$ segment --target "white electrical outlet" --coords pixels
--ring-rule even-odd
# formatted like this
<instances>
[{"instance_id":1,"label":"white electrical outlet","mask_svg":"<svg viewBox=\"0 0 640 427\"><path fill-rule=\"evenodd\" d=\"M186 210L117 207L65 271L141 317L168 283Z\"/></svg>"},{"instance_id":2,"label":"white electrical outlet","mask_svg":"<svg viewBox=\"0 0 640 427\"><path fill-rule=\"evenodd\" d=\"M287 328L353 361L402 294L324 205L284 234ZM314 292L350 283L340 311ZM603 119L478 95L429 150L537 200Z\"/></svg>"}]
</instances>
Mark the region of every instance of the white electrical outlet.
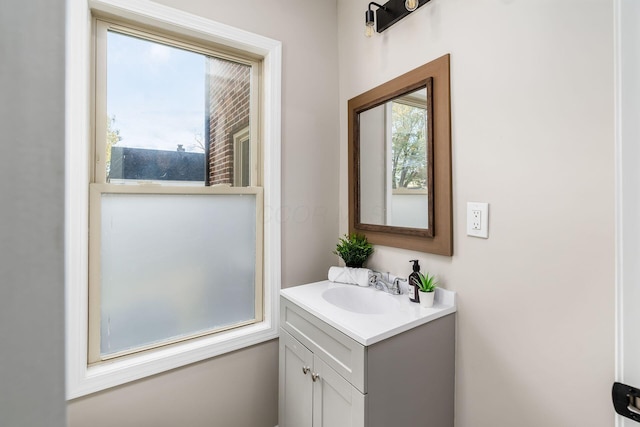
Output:
<instances>
[{"instance_id":1,"label":"white electrical outlet","mask_svg":"<svg viewBox=\"0 0 640 427\"><path fill-rule=\"evenodd\" d=\"M488 203L474 202L467 202L467 235L475 237L488 238Z\"/></svg>"},{"instance_id":2,"label":"white electrical outlet","mask_svg":"<svg viewBox=\"0 0 640 427\"><path fill-rule=\"evenodd\" d=\"M471 221L472 219L472 230L481 230L481 219L482 215L481 214L481 210L475 209L474 208L471 212L472 216Z\"/></svg>"}]
</instances>

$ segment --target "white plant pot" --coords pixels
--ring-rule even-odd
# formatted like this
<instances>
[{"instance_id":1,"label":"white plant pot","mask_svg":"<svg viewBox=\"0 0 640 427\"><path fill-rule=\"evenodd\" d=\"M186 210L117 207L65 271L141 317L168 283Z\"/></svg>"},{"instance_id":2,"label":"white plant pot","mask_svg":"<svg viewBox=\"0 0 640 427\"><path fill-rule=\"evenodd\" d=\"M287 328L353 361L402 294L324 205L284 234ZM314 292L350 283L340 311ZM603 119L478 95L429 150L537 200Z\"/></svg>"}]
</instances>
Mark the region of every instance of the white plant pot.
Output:
<instances>
[{"instance_id":1,"label":"white plant pot","mask_svg":"<svg viewBox=\"0 0 640 427\"><path fill-rule=\"evenodd\" d=\"M419 298L420 302L419 302L422 307L429 308L433 306L434 302L435 291L431 292L427 292L419 291Z\"/></svg>"}]
</instances>

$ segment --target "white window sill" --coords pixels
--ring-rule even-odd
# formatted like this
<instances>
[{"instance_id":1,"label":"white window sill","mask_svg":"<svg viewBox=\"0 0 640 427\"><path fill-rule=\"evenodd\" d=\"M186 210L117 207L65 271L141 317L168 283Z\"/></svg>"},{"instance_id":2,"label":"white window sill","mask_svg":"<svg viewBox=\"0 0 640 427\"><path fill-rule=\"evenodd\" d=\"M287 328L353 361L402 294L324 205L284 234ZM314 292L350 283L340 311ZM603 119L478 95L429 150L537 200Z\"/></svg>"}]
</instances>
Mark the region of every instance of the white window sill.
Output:
<instances>
[{"instance_id":1,"label":"white window sill","mask_svg":"<svg viewBox=\"0 0 640 427\"><path fill-rule=\"evenodd\" d=\"M273 339L278 336L276 327L268 322L263 322L253 325L189 341L110 361L87 367L82 376L76 384L69 384L68 400L98 391L200 361L222 354Z\"/></svg>"}]
</instances>

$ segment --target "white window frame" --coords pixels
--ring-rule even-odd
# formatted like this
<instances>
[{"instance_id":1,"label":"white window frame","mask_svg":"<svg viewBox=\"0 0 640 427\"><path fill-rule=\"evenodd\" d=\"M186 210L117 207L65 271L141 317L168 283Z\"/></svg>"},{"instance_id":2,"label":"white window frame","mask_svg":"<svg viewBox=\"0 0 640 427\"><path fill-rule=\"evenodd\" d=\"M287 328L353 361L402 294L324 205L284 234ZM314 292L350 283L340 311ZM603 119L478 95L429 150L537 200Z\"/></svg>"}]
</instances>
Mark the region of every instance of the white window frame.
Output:
<instances>
[{"instance_id":1,"label":"white window frame","mask_svg":"<svg viewBox=\"0 0 640 427\"><path fill-rule=\"evenodd\" d=\"M278 324L280 277L280 224L271 214L280 208L281 71L281 43L277 41L146 0L68 0L67 8L66 87L66 208L65 231L66 303L67 398L71 399L152 375L272 339L278 337ZM262 162L264 201L264 272L264 320L247 327L235 329L91 366L87 364L88 322L88 243L89 193L86 188L90 181L91 125L90 115L91 83L91 26L92 12L116 17L139 25L151 27L219 46L225 46L261 58L263 62L260 133L262 137Z\"/></svg>"},{"instance_id":2,"label":"white window frame","mask_svg":"<svg viewBox=\"0 0 640 427\"><path fill-rule=\"evenodd\" d=\"M240 186L245 186L248 184L242 181L241 183L244 170L243 163L244 165L244 152L242 149L244 144L248 142L251 143L250 138L250 131L248 126L233 134L232 136L234 151L234 183L240 182ZM249 152L250 161L249 159L249 182L251 182L254 174L251 172L252 158L252 150L250 145Z\"/></svg>"}]
</instances>

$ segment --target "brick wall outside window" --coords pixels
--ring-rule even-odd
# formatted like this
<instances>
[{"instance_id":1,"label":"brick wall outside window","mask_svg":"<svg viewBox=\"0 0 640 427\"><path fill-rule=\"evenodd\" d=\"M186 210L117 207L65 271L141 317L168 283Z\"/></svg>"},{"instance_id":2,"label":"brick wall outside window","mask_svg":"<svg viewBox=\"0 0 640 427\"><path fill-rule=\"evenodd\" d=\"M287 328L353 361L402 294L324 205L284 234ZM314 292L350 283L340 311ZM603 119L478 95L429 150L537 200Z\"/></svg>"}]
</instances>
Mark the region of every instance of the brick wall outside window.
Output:
<instances>
[{"instance_id":1,"label":"brick wall outside window","mask_svg":"<svg viewBox=\"0 0 640 427\"><path fill-rule=\"evenodd\" d=\"M250 101L250 87L251 67L219 58L209 58L208 64L209 78L209 178L209 184L233 183L234 175L233 135L249 125Z\"/></svg>"}]
</instances>

